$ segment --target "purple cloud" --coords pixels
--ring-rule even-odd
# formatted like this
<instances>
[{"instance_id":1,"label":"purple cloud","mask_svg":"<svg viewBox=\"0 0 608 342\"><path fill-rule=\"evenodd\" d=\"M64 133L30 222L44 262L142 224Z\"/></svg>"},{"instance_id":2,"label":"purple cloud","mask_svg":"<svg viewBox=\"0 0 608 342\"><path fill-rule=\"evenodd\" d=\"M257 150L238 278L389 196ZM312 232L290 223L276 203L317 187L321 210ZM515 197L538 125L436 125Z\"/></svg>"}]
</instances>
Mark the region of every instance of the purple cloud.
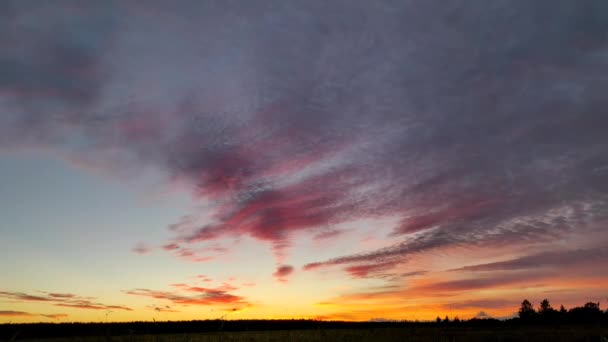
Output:
<instances>
[{"instance_id":1,"label":"purple cloud","mask_svg":"<svg viewBox=\"0 0 608 342\"><path fill-rule=\"evenodd\" d=\"M209 216L195 213L170 227L173 237L163 248L181 258L209 262L214 256L197 254L199 244L246 235L269 244L279 264L285 263L296 232L316 237L337 238L332 227L359 219L392 218L399 220L391 235L392 247L312 262L305 269L341 264L357 274L407 261L410 256L443 247L555 241L567 233L588 229L608 218L608 142L604 109L608 104L604 93L608 63L605 59L608 5L603 1L573 2L568 0L524 2L474 0L448 4L438 1L393 3L389 1L351 3L312 1L283 7L267 1L235 7L219 2L172 7L173 17L157 20L166 8L154 3L44 6L15 3L4 4L0 24L0 109L0 140L5 147L33 145L62 150L71 157L114 170L154 167L168 175L168 181L188 184L194 196L212 204ZM132 97L118 96L130 88ZM128 16L145 11L146 16Z\"/></svg>"}]
</instances>

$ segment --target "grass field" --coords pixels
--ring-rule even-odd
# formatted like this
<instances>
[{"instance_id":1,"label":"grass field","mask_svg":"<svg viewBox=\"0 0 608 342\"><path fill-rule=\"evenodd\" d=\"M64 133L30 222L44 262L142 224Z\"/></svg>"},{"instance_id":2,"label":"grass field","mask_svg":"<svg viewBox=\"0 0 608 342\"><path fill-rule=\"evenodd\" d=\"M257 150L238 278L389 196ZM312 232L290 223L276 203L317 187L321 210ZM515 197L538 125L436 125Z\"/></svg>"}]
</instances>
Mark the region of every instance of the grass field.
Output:
<instances>
[{"instance_id":1,"label":"grass field","mask_svg":"<svg viewBox=\"0 0 608 342\"><path fill-rule=\"evenodd\" d=\"M608 327L596 327L592 328L574 327L550 328L546 327L506 328L493 329L481 328L469 328L411 327L408 328L352 329L308 330L267 331L243 332L220 332L193 334L150 335L116 336L105 336L76 338L43 339L48 342L80 341L85 342L105 341L124 342L128 341L141 342L170 342L185 341L215 342L276 341L346 341L352 342L359 341L371 341L375 342L392 341L439 341L443 342L462 341L565 341L591 341L608 342Z\"/></svg>"}]
</instances>

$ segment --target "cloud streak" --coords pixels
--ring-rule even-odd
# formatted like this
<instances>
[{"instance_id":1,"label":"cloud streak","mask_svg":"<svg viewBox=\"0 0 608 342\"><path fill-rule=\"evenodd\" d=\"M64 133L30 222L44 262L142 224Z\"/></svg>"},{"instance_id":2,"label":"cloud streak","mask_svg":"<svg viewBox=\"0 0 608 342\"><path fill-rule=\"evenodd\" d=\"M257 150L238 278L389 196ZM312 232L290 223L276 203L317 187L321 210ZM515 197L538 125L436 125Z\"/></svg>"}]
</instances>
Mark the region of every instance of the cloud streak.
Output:
<instances>
[{"instance_id":1,"label":"cloud streak","mask_svg":"<svg viewBox=\"0 0 608 342\"><path fill-rule=\"evenodd\" d=\"M11 311L3 310L5 311L0 311L0 316L5 317L26 317L35 316L34 314L26 313L28 312L16 311Z\"/></svg>"},{"instance_id":2,"label":"cloud streak","mask_svg":"<svg viewBox=\"0 0 608 342\"><path fill-rule=\"evenodd\" d=\"M514 259L498 262L466 266L452 270L455 271L495 271L516 270L549 267L557 268L570 267L578 265L589 265L600 264L608 262L608 251L605 246L600 248L583 249L562 251L552 251L530 255Z\"/></svg>"},{"instance_id":3,"label":"cloud streak","mask_svg":"<svg viewBox=\"0 0 608 342\"><path fill-rule=\"evenodd\" d=\"M207 288L194 286L190 286L185 284L176 284L171 285L179 291L158 291L147 289L135 289L124 292L130 295L166 300L176 305L186 305L209 306L215 305L228 306L249 306L250 304L243 297L229 293L231 291L237 290L237 288L228 284L215 288Z\"/></svg>"},{"instance_id":4,"label":"cloud streak","mask_svg":"<svg viewBox=\"0 0 608 342\"><path fill-rule=\"evenodd\" d=\"M28 294L19 292L0 291L0 299L16 302L37 302L48 303L55 306L81 309L100 310L108 310L112 309L117 310L132 311L132 309L126 306L118 305L108 305L96 302L93 302L94 298L88 297L83 297L72 294L64 293L45 293L41 296Z\"/></svg>"},{"instance_id":5,"label":"cloud streak","mask_svg":"<svg viewBox=\"0 0 608 342\"><path fill-rule=\"evenodd\" d=\"M52 319L63 319L68 317L68 315L66 314L36 314L20 311L2 310L4 311L0 311L0 317L14 317L18 318L23 317L44 317Z\"/></svg>"}]
</instances>

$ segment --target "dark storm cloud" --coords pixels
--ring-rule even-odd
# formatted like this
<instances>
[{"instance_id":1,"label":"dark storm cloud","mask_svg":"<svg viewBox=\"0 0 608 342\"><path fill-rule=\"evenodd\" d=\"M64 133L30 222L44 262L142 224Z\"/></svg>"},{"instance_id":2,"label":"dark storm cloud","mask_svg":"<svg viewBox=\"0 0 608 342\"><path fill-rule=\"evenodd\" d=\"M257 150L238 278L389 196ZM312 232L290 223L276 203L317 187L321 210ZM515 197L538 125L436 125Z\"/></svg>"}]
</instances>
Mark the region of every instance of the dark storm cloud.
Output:
<instances>
[{"instance_id":1,"label":"dark storm cloud","mask_svg":"<svg viewBox=\"0 0 608 342\"><path fill-rule=\"evenodd\" d=\"M349 1L290 3L268 1L237 5L230 2L181 3L167 8L148 3L81 9L92 20L75 19L82 29L66 31L59 23L75 5L42 10L36 15L26 5L9 5L2 23L2 45L23 41L18 49L1 49L1 100L19 108L1 121L14 145L35 129L40 144L50 144L45 137L74 132L76 142L86 141L86 152L113 151L110 155L133 164L156 165L169 173L172 179L190 183L196 196L213 200L213 217L188 217L172 226L176 238L164 247L178 255L189 252L189 245L244 234L271 243L281 264L294 231L309 231L313 236L332 231L334 225L363 218L394 217L401 219L391 235L396 244L381 250L314 263L306 268L335 264L397 265L409 255L440 247L551 241L565 233L591 226L608 217L608 138L604 131L608 62L608 4L601 0L479 1L438 2ZM94 105L101 99L111 103L116 89L130 89L147 95L118 110L91 117L105 109ZM113 20L123 11L139 14L115 34ZM54 117L56 106L69 109L70 116ZM374 266L361 266L352 273L362 275ZM104 65L113 65L112 77L106 77ZM31 29L24 29L15 22L25 22ZM112 54L104 52L112 44Z\"/></svg>"}]
</instances>

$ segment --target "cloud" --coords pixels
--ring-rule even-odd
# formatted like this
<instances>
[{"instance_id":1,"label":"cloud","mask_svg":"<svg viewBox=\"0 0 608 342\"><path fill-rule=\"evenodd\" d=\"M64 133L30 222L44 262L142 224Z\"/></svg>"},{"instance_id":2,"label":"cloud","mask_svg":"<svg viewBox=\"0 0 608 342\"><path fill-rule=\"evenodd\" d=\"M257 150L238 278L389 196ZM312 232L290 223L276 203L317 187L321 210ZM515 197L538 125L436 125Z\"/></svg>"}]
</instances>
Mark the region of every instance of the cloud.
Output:
<instances>
[{"instance_id":1,"label":"cloud","mask_svg":"<svg viewBox=\"0 0 608 342\"><path fill-rule=\"evenodd\" d=\"M375 264L367 264L350 266L345 268L345 271L350 274L354 278L366 278L372 273L376 273L381 272L394 267L396 264L389 262L385 263Z\"/></svg>"},{"instance_id":2,"label":"cloud","mask_svg":"<svg viewBox=\"0 0 608 342\"><path fill-rule=\"evenodd\" d=\"M212 282L213 280L209 277L205 275L198 275L194 277L204 282Z\"/></svg>"},{"instance_id":3,"label":"cloud","mask_svg":"<svg viewBox=\"0 0 608 342\"><path fill-rule=\"evenodd\" d=\"M69 316L66 314L43 314L39 315L47 318L54 319L56 319L57 320L66 318Z\"/></svg>"},{"instance_id":4,"label":"cloud","mask_svg":"<svg viewBox=\"0 0 608 342\"><path fill-rule=\"evenodd\" d=\"M185 284L174 284L171 286L179 290L177 291L158 291L147 289L137 289L125 291L127 294L158 299L166 300L176 305L199 305L203 306L216 305L236 305L247 306L251 305L242 297L228 293L238 288L225 284L217 288L207 288L192 286Z\"/></svg>"},{"instance_id":5,"label":"cloud","mask_svg":"<svg viewBox=\"0 0 608 342\"><path fill-rule=\"evenodd\" d=\"M48 293L49 298L50 297L57 298L73 298L77 297L76 295L67 293Z\"/></svg>"},{"instance_id":6,"label":"cloud","mask_svg":"<svg viewBox=\"0 0 608 342\"><path fill-rule=\"evenodd\" d=\"M0 317L23 317L36 316L36 315L25 312L19 311L8 311L4 310L6 311L0 311Z\"/></svg>"},{"instance_id":7,"label":"cloud","mask_svg":"<svg viewBox=\"0 0 608 342\"><path fill-rule=\"evenodd\" d=\"M132 250L133 252L137 254L145 254L150 253L152 249L146 245L142 243L138 243Z\"/></svg>"},{"instance_id":8,"label":"cloud","mask_svg":"<svg viewBox=\"0 0 608 342\"><path fill-rule=\"evenodd\" d=\"M573 250L567 250L549 251L530 255L504 261L482 264L461 267L452 271L497 271L527 269L545 267L555 267L561 269L575 265L598 265L608 263L608 249L605 247Z\"/></svg>"},{"instance_id":9,"label":"cloud","mask_svg":"<svg viewBox=\"0 0 608 342\"><path fill-rule=\"evenodd\" d=\"M467 278L463 279L430 282L425 284L420 284L413 286L406 291L406 293L421 295L440 296L444 294L453 295L459 292L463 292L476 290L497 288L512 287L519 284L524 285L530 284L530 282L541 280L557 276L556 273L536 271L534 272L523 272L512 274L499 274L491 276Z\"/></svg>"},{"instance_id":10,"label":"cloud","mask_svg":"<svg viewBox=\"0 0 608 342\"><path fill-rule=\"evenodd\" d=\"M0 317L38 317L36 316L44 317L52 319L61 319L66 318L69 316L66 314L35 314L21 311L17 311L5 310L4 311L0 311Z\"/></svg>"},{"instance_id":11,"label":"cloud","mask_svg":"<svg viewBox=\"0 0 608 342\"><path fill-rule=\"evenodd\" d=\"M179 245L175 243L172 243L164 245L163 244L162 248L167 251L169 251L179 249Z\"/></svg>"},{"instance_id":12,"label":"cloud","mask_svg":"<svg viewBox=\"0 0 608 342\"><path fill-rule=\"evenodd\" d=\"M64 307L83 309L102 310L107 310L112 309L119 310L132 311L132 309L126 306L116 305L108 305L91 301L95 298L87 297L83 297L72 294L62 293L50 293L42 292L45 296L39 296L18 292L0 291L0 299L9 300L19 302L46 302L55 306Z\"/></svg>"},{"instance_id":13,"label":"cloud","mask_svg":"<svg viewBox=\"0 0 608 342\"><path fill-rule=\"evenodd\" d=\"M518 245L555 241L567 233L583 230L608 218L608 139L605 133L606 82L606 2L599 0L581 2L544 0L525 2L475 0L448 4L436 0L421 3L387 1L350 3L314 1L284 6L268 2L236 8L227 3L209 3L171 8L175 16L158 18L165 10L158 4L104 4L85 8L78 5L53 6L7 5L0 29L0 71L7 75L0 83L0 141L7 146L33 145L63 149L71 157L116 170L136 170L150 166L163 171L171 181L187 184L195 197L210 205L209 213L194 213L171 226L172 237L164 249L185 260L210 261L214 256L196 253L198 245L246 235L269 244L279 265L286 263L295 232L321 237L340 223L372 218L397 219L388 248L312 261L305 269L341 264L352 268L404 263L413 255L445 247L490 246L503 243ZM145 11L151 15L125 20L120 14ZM134 94L127 100L123 95L128 88ZM226 30L225 22L239 22Z\"/></svg>"},{"instance_id":14,"label":"cloud","mask_svg":"<svg viewBox=\"0 0 608 342\"><path fill-rule=\"evenodd\" d=\"M180 311L172 309L172 307L167 305L163 306L157 306L153 305L147 307L150 308L157 312L162 313L175 313L180 312Z\"/></svg>"},{"instance_id":15,"label":"cloud","mask_svg":"<svg viewBox=\"0 0 608 342\"><path fill-rule=\"evenodd\" d=\"M225 282L220 286L218 287L213 289L194 286L186 285L188 284L172 284L171 286L179 289L183 291L192 292L196 292L205 293L211 291L231 291L238 290L238 288L226 282Z\"/></svg>"},{"instance_id":16,"label":"cloud","mask_svg":"<svg viewBox=\"0 0 608 342\"><path fill-rule=\"evenodd\" d=\"M387 262L375 264L363 264L348 266L343 269L354 278L382 278L397 279L423 275L427 273L427 271L421 271L399 272L393 269L401 262L395 261L391 261ZM311 269L310 265L306 265L304 269Z\"/></svg>"},{"instance_id":17,"label":"cloud","mask_svg":"<svg viewBox=\"0 0 608 342\"><path fill-rule=\"evenodd\" d=\"M274 277L283 282L287 281L287 279L286 278L294 272L294 268L292 266L288 265L279 265L273 275Z\"/></svg>"},{"instance_id":18,"label":"cloud","mask_svg":"<svg viewBox=\"0 0 608 342\"><path fill-rule=\"evenodd\" d=\"M0 291L0 297L19 301L39 301L43 302L48 301L54 301L55 299L51 297L51 298L41 296L31 295L19 292L10 292Z\"/></svg>"},{"instance_id":19,"label":"cloud","mask_svg":"<svg viewBox=\"0 0 608 342\"><path fill-rule=\"evenodd\" d=\"M343 230L335 229L329 229L331 230L322 231L318 233L313 236L313 239L317 241L321 241L325 240L334 239L343 234L347 231Z\"/></svg>"},{"instance_id":20,"label":"cloud","mask_svg":"<svg viewBox=\"0 0 608 342\"><path fill-rule=\"evenodd\" d=\"M60 303L55 304L55 306L67 307L72 308L82 309L101 310L108 310L113 309L117 310L134 311L130 308L125 306L113 305L105 305L97 303L93 303L86 301L82 301L83 302Z\"/></svg>"},{"instance_id":21,"label":"cloud","mask_svg":"<svg viewBox=\"0 0 608 342\"><path fill-rule=\"evenodd\" d=\"M85 6L75 3L65 3L60 6L43 5L39 6L24 2L12 2L3 6L3 17L0 26L0 43L4 49L0 57L0 72L3 76L0 82L0 95L3 101L2 118L2 141L9 144L20 142L36 143L40 141L58 142L63 139L49 128L58 128L63 123L74 123L84 119L83 109L90 109L98 99L108 79L108 70L101 58L105 51L112 46L117 28L117 23L112 3Z\"/></svg>"}]
</instances>

